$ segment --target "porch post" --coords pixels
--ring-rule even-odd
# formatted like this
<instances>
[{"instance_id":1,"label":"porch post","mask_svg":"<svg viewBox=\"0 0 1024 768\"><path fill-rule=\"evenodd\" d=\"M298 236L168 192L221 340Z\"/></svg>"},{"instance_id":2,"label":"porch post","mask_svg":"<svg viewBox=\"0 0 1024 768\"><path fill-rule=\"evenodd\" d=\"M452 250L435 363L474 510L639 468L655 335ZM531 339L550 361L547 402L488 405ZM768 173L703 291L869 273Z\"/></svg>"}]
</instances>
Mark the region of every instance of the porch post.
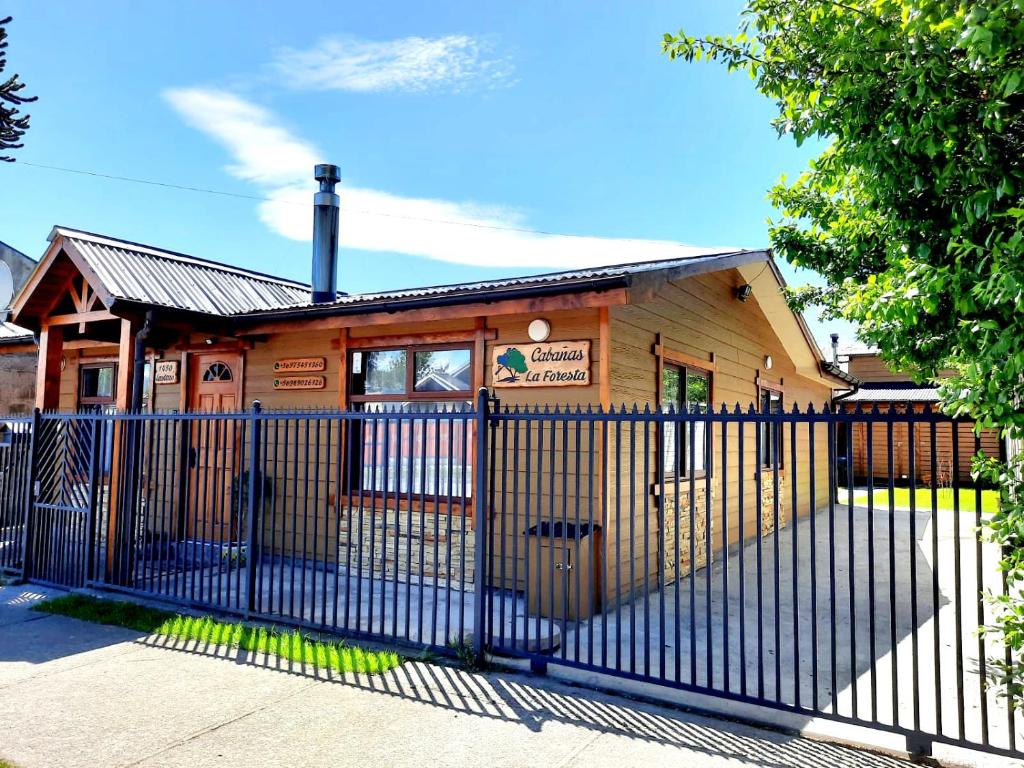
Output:
<instances>
[{"instance_id":1,"label":"porch post","mask_svg":"<svg viewBox=\"0 0 1024 768\"><path fill-rule=\"evenodd\" d=\"M124 584L127 576L125 557L131 545L134 491L137 487L133 464L135 453L131 444L133 430L127 428L130 422L115 418L112 435L112 458L110 475L106 563L106 578ZM133 388L136 322L122 318L120 333L115 401L117 412L123 413L130 409Z\"/></svg>"},{"instance_id":2,"label":"porch post","mask_svg":"<svg viewBox=\"0 0 1024 768\"><path fill-rule=\"evenodd\" d=\"M44 326L40 332L38 356L36 390L36 407L41 410L50 410L59 408L61 373L61 363L63 348L64 331L62 326Z\"/></svg>"}]
</instances>

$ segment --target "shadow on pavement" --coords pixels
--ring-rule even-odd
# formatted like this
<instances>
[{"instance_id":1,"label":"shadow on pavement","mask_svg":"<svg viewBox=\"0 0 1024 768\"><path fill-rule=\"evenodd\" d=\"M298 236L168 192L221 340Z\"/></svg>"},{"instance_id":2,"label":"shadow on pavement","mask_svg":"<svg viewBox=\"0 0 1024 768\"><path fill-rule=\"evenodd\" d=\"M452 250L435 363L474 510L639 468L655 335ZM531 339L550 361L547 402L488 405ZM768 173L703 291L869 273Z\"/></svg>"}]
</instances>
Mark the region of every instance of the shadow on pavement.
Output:
<instances>
[{"instance_id":1,"label":"shadow on pavement","mask_svg":"<svg viewBox=\"0 0 1024 768\"><path fill-rule=\"evenodd\" d=\"M465 715L516 723L538 733L547 722L559 722L603 733L617 734L649 743L657 743L743 761L747 764L785 768L812 768L906 766L905 761L786 734L684 713L650 704L573 687L512 672L471 673L451 666L412 660L383 675L342 674L307 664L253 654L246 651L163 637L149 637L139 641L147 646L234 661L235 663L352 687L377 694L398 697Z\"/></svg>"}]
</instances>

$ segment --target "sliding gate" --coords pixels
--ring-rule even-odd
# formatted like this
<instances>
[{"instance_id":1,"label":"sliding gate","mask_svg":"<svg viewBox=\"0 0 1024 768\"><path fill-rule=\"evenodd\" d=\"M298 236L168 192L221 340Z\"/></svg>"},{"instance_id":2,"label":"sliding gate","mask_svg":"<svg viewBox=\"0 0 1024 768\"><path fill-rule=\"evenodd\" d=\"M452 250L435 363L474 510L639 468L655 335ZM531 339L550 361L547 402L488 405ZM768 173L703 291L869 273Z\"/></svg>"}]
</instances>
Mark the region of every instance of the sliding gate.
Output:
<instances>
[{"instance_id":1,"label":"sliding gate","mask_svg":"<svg viewBox=\"0 0 1024 768\"><path fill-rule=\"evenodd\" d=\"M993 619L982 593L1003 594L998 551L985 539L984 524L996 507L995 491L964 483L960 468L981 446L975 435L944 416L895 408L888 412L718 413L498 409L488 416L488 459L487 638L494 654L527 657L534 669L563 665L794 713L891 731L906 736L912 750L928 752L933 741L1020 755L1016 732L1021 723L985 680L1012 657L977 627Z\"/></svg>"}]
</instances>

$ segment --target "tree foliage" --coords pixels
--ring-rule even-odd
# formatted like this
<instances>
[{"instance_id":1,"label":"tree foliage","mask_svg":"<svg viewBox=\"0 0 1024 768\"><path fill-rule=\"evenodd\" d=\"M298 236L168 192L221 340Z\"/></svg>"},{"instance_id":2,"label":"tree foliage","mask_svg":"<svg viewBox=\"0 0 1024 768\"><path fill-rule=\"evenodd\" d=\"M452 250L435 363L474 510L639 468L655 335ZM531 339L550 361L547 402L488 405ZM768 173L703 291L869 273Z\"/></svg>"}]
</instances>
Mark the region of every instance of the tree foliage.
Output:
<instances>
[{"instance_id":1,"label":"tree foliage","mask_svg":"<svg viewBox=\"0 0 1024 768\"><path fill-rule=\"evenodd\" d=\"M25 86L17 73L4 80L3 75L7 62L6 50L8 46L6 25L13 19L9 16L0 20L0 161L13 162L14 158L4 153L6 150L17 149L23 146L20 140L29 127L30 115L20 113L19 106L35 101L38 97L26 97L21 92Z\"/></svg>"},{"instance_id":2,"label":"tree foliage","mask_svg":"<svg viewBox=\"0 0 1024 768\"><path fill-rule=\"evenodd\" d=\"M954 377L940 381L945 410L1019 436L1024 430L1024 187L1024 4L1021 0L748 0L735 35L695 37L683 32L664 36L663 49L672 59L719 61L731 71L745 71L778 106L775 129L799 144L812 137L825 140L826 148L796 180L781 179L769 194L782 216L772 224L771 237L776 254L825 276L826 287L797 289L790 298L798 308L813 302L858 324L859 334L897 368L910 370L918 380L936 380L941 369L953 369ZM1011 553L1024 544L1024 508L1012 502L1014 467L987 467L991 477L1002 477L1008 502L993 528L993 537ZM1020 606L1024 560L1007 556L1003 563L1014 597L1002 607ZM1007 639L1024 637L1024 610L1000 610L998 627ZM1020 703L1020 689L1007 685L1003 689ZM1024 670L1002 669L1010 677Z\"/></svg>"}]
</instances>

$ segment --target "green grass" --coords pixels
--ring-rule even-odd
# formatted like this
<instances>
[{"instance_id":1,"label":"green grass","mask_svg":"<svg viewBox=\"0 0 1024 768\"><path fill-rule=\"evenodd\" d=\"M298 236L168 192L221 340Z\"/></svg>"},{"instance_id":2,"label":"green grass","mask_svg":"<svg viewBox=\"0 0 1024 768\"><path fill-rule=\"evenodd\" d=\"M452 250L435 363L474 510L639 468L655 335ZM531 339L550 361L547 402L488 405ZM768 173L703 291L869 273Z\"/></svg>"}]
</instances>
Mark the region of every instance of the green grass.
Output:
<instances>
[{"instance_id":1,"label":"green grass","mask_svg":"<svg viewBox=\"0 0 1024 768\"><path fill-rule=\"evenodd\" d=\"M992 489L984 489L981 493L981 509L983 513L993 513L999 510L999 491ZM959 493L959 508L961 512L976 512L976 493L974 488L960 488ZM932 490L928 488L917 488L914 495L916 508L924 512L932 508ZM937 494L938 509L944 511L954 511L954 493L952 488L939 488ZM893 502L895 507L909 508L911 499L910 488L896 487L893 491ZM889 503L889 492L887 488L874 490L873 499L876 507L887 507ZM854 489L853 501L857 504L866 504L868 499L867 489ZM847 503L847 489L840 489L839 498L840 503Z\"/></svg>"},{"instance_id":2,"label":"green grass","mask_svg":"<svg viewBox=\"0 0 1024 768\"><path fill-rule=\"evenodd\" d=\"M209 616L199 617L184 615L127 602L76 594L50 599L36 604L33 609L41 612L62 615L97 623L119 626L162 636L221 646L235 647L340 672L367 673L382 673L402 664L402 657L394 651L377 651L349 645L343 641L326 641L305 635L296 630L282 632L272 628L249 626L241 622L224 622Z\"/></svg>"}]
</instances>

